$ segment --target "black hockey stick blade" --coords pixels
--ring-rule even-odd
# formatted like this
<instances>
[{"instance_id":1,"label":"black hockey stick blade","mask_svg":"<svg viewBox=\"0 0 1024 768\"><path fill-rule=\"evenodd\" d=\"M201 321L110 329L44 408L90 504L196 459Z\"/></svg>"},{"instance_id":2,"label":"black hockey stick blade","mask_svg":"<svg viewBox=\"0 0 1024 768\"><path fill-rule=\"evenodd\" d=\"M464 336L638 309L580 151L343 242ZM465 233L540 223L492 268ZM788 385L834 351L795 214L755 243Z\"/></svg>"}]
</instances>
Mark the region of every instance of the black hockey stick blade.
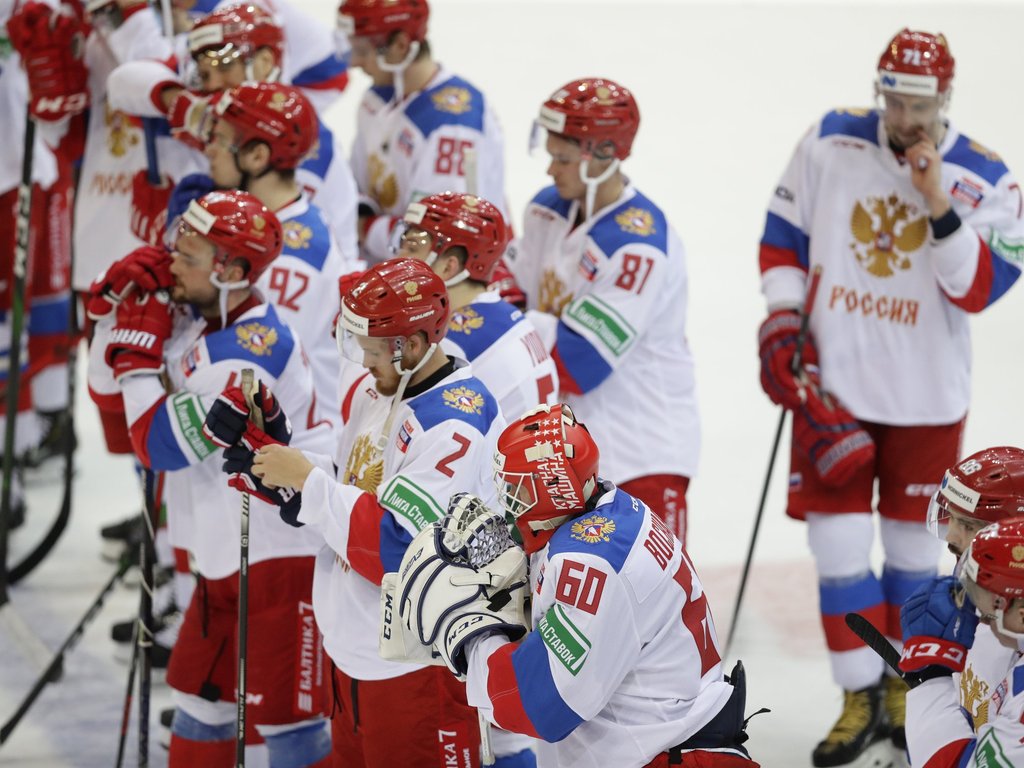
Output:
<instances>
[{"instance_id":1,"label":"black hockey stick blade","mask_svg":"<svg viewBox=\"0 0 1024 768\"><path fill-rule=\"evenodd\" d=\"M875 627L870 621L860 614L850 612L845 615L845 622L849 629L853 632L894 671L913 688L917 683L907 678L899 668L900 654L880 630Z\"/></svg>"}]
</instances>

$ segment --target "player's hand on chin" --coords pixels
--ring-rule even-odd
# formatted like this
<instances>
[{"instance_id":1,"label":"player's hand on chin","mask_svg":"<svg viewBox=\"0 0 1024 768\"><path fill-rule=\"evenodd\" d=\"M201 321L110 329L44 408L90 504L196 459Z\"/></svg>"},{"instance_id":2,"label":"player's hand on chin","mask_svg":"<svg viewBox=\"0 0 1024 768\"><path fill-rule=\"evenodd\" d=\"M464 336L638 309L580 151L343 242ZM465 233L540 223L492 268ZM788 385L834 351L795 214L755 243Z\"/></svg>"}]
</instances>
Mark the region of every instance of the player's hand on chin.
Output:
<instances>
[{"instance_id":1,"label":"player's hand on chin","mask_svg":"<svg viewBox=\"0 0 1024 768\"><path fill-rule=\"evenodd\" d=\"M314 468L313 464L307 460L300 450L281 445L268 445L263 447L255 454L253 462L253 474L269 487L290 487L298 490L302 488L307 477Z\"/></svg>"}]
</instances>

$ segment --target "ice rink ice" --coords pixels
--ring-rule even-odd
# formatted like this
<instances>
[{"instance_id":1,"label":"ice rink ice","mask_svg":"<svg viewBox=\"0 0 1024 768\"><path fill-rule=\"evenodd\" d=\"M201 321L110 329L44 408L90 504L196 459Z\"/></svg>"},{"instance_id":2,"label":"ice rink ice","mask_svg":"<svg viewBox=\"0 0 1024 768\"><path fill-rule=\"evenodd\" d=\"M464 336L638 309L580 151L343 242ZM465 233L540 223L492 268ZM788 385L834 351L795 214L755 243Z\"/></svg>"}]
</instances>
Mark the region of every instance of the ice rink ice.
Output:
<instances>
[{"instance_id":1,"label":"ice rink ice","mask_svg":"<svg viewBox=\"0 0 1024 768\"><path fill-rule=\"evenodd\" d=\"M1011 169L1024 176L1023 5L1016 3L706 2L596 2L481 0L432 0L431 42L438 60L478 85L493 100L505 131L509 204L518 225L528 199L546 183L544 157L526 154L531 122L540 102L557 87L578 76L609 76L634 90L643 119L626 172L666 212L686 244L690 280L689 337L696 359L703 437L700 473L691 486L689 552L706 585L720 637L724 643L778 413L759 389L755 334L765 311L758 282L757 247L769 198L799 137L825 110L871 105L875 62L886 41L903 26L946 33L957 65L950 117L960 130L1001 154ZM785 458L776 467L735 648L727 664L742 657L748 670L748 710L773 709L751 721L749 748L764 767L809 767L811 748L828 730L840 710L840 692L832 685L817 610L817 589L802 525L784 517ZM113 571L99 556L99 527L139 509L140 495L128 460L106 456L93 406L79 386L77 419L80 443L71 526L47 561L11 593L18 612L52 650L59 645ZM0 767L113 766L127 669L114 660L109 626L137 610L137 591L119 587L66 662L63 682L49 687L0 753ZM963 448L965 454L996 444L1024 444L1024 404L1017 375L1024 377L1024 286L1017 285L1003 300L973 320L973 396ZM57 462L31 481L28 524L12 535L13 561L39 538L60 502ZM0 636L0 723L11 714L37 674L10 637ZM347 150L353 135L355 109L367 79L355 72L348 90L326 117ZM165 687L154 691L151 765L166 765L166 753L155 744L155 715L169 698ZM337 7L326 0L304 0L303 5L329 25ZM125 765L136 765L134 724ZM580 414L584 420L615 419L616 413Z\"/></svg>"}]
</instances>

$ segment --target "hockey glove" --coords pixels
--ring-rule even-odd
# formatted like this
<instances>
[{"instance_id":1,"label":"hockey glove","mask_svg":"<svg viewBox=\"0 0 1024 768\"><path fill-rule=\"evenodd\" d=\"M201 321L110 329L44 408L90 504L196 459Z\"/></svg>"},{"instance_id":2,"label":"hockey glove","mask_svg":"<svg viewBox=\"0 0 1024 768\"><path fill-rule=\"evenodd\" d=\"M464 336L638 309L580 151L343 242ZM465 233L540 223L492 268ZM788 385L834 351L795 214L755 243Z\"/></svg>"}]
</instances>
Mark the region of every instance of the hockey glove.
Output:
<instances>
[{"instance_id":1,"label":"hockey glove","mask_svg":"<svg viewBox=\"0 0 1024 768\"><path fill-rule=\"evenodd\" d=\"M397 590L398 584L398 573L393 572L384 574L381 585L381 609L378 653L383 659L405 663L445 665L440 656L434 652L432 647L421 644L414 633L406 627L398 612Z\"/></svg>"},{"instance_id":2,"label":"hockey glove","mask_svg":"<svg viewBox=\"0 0 1024 768\"><path fill-rule=\"evenodd\" d=\"M54 11L44 3L31 2L18 6L7 22L7 34L13 47L19 52L28 80L31 115L41 120L54 121L82 112L88 105L88 72L84 59L85 41L88 29L80 12L75 10L72 5L62 5L60 11Z\"/></svg>"},{"instance_id":3,"label":"hockey glove","mask_svg":"<svg viewBox=\"0 0 1024 768\"><path fill-rule=\"evenodd\" d=\"M959 591L956 577L949 576L935 579L912 594L903 605L900 614L904 645L899 666L901 670L921 679L963 671L968 649L972 646L978 621L974 606L966 594Z\"/></svg>"},{"instance_id":4,"label":"hockey glove","mask_svg":"<svg viewBox=\"0 0 1024 768\"><path fill-rule=\"evenodd\" d=\"M508 267L503 256L496 264L487 289L498 291L501 299L522 310L526 309L527 298L524 292L518 284L513 274Z\"/></svg>"},{"instance_id":5,"label":"hockey glove","mask_svg":"<svg viewBox=\"0 0 1024 768\"><path fill-rule=\"evenodd\" d=\"M234 386L226 388L213 404L208 412L203 425L204 435L212 442L222 447L234 446L242 440L249 428L257 429L250 421L249 408L241 388ZM290 422L272 392L261 381L253 398L254 405L261 411L263 419L262 432L269 436L270 441L285 445L290 443L292 432Z\"/></svg>"},{"instance_id":6,"label":"hockey glove","mask_svg":"<svg viewBox=\"0 0 1024 768\"><path fill-rule=\"evenodd\" d=\"M419 532L407 550L400 566L396 591L400 616L414 637L423 645L432 646L452 672L463 678L467 670L466 644L473 639L497 632L515 642L528 632L525 611L529 595L526 556L517 546L506 550L496 560L477 569L454 558L444 545L445 530L436 522Z\"/></svg>"},{"instance_id":7,"label":"hockey glove","mask_svg":"<svg viewBox=\"0 0 1024 768\"><path fill-rule=\"evenodd\" d=\"M133 176L131 207L131 228L136 237L152 246L159 246L163 244L168 220L168 203L172 190L172 186L168 177L162 176L160 185L154 186L149 180L147 171L141 169Z\"/></svg>"},{"instance_id":8,"label":"hockey glove","mask_svg":"<svg viewBox=\"0 0 1024 768\"><path fill-rule=\"evenodd\" d=\"M802 370L794 371L794 361L801 322L800 314L793 310L778 310L771 313L759 329L759 352L761 363L761 387L773 402L788 409L795 409L802 403L805 384ZM802 354L802 366L817 366L817 351L809 334L804 342Z\"/></svg>"},{"instance_id":9,"label":"hockey glove","mask_svg":"<svg viewBox=\"0 0 1024 768\"><path fill-rule=\"evenodd\" d=\"M203 96L183 89L171 104L167 115L172 137L192 148L203 151L209 141L212 128L216 120L214 105L219 98L219 93L216 99L210 96Z\"/></svg>"},{"instance_id":10,"label":"hockey glove","mask_svg":"<svg viewBox=\"0 0 1024 768\"><path fill-rule=\"evenodd\" d=\"M145 374L159 374L164 369L163 350L165 341L171 336L173 328L173 309L166 292L162 290L152 294L136 294L118 306L115 324L105 351L106 363L112 368L114 377L119 381L126 376Z\"/></svg>"},{"instance_id":11,"label":"hockey glove","mask_svg":"<svg viewBox=\"0 0 1024 768\"><path fill-rule=\"evenodd\" d=\"M282 444L254 426L250 424L239 443L224 450L223 471L229 475L228 485L241 492L250 494L279 508L279 513L283 521L295 527L300 527L304 524L298 522L297 518L301 508L301 492L289 487L268 487L253 472L253 461L255 453L264 446Z\"/></svg>"},{"instance_id":12,"label":"hockey glove","mask_svg":"<svg viewBox=\"0 0 1024 768\"><path fill-rule=\"evenodd\" d=\"M873 462L875 454L875 446L870 436L853 416L833 396L824 396L816 386L816 376L811 376L805 388L805 400L793 410L793 442L795 447L813 463L817 475L828 486L839 487L848 482L859 469Z\"/></svg>"},{"instance_id":13,"label":"hockey glove","mask_svg":"<svg viewBox=\"0 0 1024 768\"><path fill-rule=\"evenodd\" d=\"M167 251L161 247L141 246L113 264L91 285L89 297L86 304L86 311L89 319L98 320L110 315L134 290L141 294L152 293L173 287L175 281L170 271L171 259Z\"/></svg>"}]
</instances>

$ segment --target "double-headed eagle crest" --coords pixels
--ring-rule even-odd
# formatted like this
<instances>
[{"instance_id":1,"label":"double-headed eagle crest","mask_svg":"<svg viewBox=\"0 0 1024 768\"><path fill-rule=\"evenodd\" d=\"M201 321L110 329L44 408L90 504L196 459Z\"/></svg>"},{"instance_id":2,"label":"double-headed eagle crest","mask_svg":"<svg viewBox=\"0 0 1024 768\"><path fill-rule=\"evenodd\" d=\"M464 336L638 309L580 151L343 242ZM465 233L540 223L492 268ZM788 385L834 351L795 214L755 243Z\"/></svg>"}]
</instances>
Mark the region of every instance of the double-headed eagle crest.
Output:
<instances>
[{"instance_id":1,"label":"double-headed eagle crest","mask_svg":"<svg viewBox=\"0 0 1024 768\"><path fill-rule=\"evenodd\" d=\"M911 264L908 254L920 248L924 243L928 233L928 222L926 217L910 218L916 210L893 194L887 198L875 197L868 198L867 208L858 201L855 205L851 218L851 231L857 243L850 243L858 261L869 273L879 277L890 277L898 270L908 270Z\"/></svg>"}]
</instances>

